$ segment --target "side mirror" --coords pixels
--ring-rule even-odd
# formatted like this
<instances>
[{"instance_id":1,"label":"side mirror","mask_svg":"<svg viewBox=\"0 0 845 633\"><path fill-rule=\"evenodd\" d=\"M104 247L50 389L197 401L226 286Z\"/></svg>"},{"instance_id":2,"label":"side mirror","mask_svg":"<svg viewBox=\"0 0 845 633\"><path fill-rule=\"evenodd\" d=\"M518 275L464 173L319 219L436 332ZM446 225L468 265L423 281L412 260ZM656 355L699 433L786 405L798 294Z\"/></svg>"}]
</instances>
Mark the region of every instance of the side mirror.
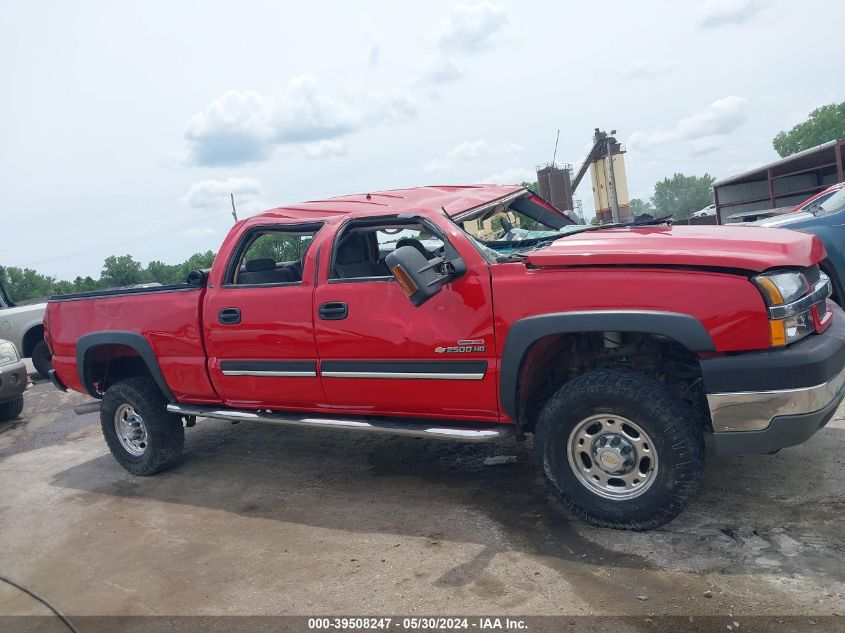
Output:
<instances>
[{"instance_id":1,"label":"side mirror","mask_svg":"<svg viewBox=\"0 0 845 633\"><path fill-rule=\"evenodd\" d=\"M385 260L388 268L414 306L420 306L439 292L445 283L466 271L466 265L459 257L454 260L447 260L442 257L437 257L428 261L423 254L411 246L404 246L396 249L386 256Z\"/></svg>"}]
</instances>

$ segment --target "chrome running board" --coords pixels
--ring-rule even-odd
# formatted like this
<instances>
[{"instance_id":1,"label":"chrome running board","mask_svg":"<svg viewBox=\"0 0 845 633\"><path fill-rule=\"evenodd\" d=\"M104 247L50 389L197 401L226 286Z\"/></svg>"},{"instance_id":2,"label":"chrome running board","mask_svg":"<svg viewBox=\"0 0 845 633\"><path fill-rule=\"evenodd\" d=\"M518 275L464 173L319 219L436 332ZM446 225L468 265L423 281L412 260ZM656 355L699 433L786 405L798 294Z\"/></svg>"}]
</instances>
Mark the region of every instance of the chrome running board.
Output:
<instances>
[{"instance_id":1,"label":"chrome running board","mask_svg":"<svg viewBox=\"0 0 845 633\"><path fill-rule=\"evenodd\" d=\"M233 421L254 421L271 423L294 427L349 430L354 431L469 442L487 442L514 435L514 426L499 424L474 427L458 426L434 426L429 423L403 422L399 419L364 418L358 419L345 419L315 414L274 412L266 410L249 410L174 404L167 404L168 412L183 416L192 416Z\"/></svg>"}]
</instances>

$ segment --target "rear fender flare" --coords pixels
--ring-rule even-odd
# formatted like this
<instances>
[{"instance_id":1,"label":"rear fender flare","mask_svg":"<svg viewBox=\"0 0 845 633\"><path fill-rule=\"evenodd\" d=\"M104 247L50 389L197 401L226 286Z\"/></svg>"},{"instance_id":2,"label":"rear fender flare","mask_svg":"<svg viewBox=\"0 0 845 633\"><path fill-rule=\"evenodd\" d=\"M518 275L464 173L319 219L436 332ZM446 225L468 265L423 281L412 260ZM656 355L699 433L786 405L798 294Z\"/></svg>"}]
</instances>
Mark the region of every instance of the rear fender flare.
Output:
<instances>
[{"instance_id":1,"label":"rear fender flare","mask_svg":"<svg viewBox=\"0 0 845 633\"><path fill-rule=\"evenodd\" d=\"M140 333L125 331L105 331L86 334L78 340L76 348L76 359L78 372L81 383L89 394L95 397L99 397L91 382L90 371L88 356L92 349L101 345L124 345L136 351L145 364L155 382L165 397L171 402L175 402L175 397L166 382L160 368L156 357L148 341Z\"/></svg>"},{"instance_id":2,"label":"rear fender flare","mask_svg":"<svg viewBox=\"0 0 845 633\"><path fill-rule=\"evenodd\" d=\"M518 382L523 359L533 344L546 336L557 334L598 332L634 332L666 336L683 345L692 352L702 352L715 351L715 346L708 332L701 322L691 315L661 311L607 311L603 310L545 314L521 319L514 323L509 330L503 350L500 377L500 395L503 411L514 420L518 422Z\"/></svg>"}]
</instances>

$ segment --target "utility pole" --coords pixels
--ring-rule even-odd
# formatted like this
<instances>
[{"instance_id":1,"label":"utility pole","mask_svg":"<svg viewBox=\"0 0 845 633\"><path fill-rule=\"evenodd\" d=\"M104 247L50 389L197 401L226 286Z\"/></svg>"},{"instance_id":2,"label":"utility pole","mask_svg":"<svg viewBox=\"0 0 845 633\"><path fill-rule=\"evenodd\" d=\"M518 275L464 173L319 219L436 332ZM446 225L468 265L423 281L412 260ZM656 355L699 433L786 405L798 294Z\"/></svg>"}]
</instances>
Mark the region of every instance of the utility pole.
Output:
<instances>
[{"instance_id":1,"label":"utility pole","mask_svg":"<svg viewBox=\"0 0 845 633\"><path fill-rule=\"evenodd\" d=\"M611 130L611 134L606 137L606 149L608 162L609 190L612 213L612 218L614 223L619 223L619 218L618 199L617 195L612 151L615 140L614 136L617 130Z\"/></svg>"},{"instance_id":2,"label":"utility pole","mask_svg":"<svg viewBox=\"0 0 845 633\"><path fill-rule=\"evenodd\" d=\"M230 192L230 196L232 208L232 214L235 221L236 223L238 220L235 204L234 197L232 192Z\"/></svg>"}]
</instances>

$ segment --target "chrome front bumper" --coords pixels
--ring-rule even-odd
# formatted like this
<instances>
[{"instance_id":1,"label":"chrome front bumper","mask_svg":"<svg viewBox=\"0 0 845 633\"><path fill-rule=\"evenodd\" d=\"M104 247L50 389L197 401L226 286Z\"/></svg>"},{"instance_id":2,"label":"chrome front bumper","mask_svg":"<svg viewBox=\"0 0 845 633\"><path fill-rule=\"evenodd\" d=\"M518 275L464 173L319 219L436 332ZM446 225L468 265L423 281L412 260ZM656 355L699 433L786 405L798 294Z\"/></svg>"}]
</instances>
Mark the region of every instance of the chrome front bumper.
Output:
<instances>
[{"instance_id":1,"label":"chrome front bumper","mask_svg":"<svg viewBox=\"0 0 845 633\"><path fill-rule=\"evenodd\" d=\"M707 399L711 415L714 433L731 432L759 431L767 429L775 417L809 414L825 409L835 401L841 401L845 395L845 368L830 381L811 387L766 391L707 394Z\"/></svg>"}]
</instances>

